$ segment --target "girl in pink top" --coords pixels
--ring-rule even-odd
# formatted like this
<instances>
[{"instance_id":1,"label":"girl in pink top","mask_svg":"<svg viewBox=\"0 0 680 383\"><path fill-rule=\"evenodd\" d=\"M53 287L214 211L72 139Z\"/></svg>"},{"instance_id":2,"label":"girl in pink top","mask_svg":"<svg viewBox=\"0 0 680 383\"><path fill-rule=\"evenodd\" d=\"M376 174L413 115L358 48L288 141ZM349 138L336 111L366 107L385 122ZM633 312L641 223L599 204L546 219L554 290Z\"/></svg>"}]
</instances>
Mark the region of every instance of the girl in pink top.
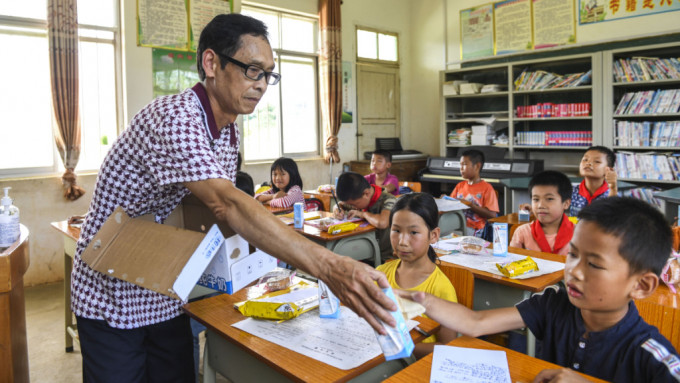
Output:
<instances>
[{"instance_id":1,"label":"girl in pink top","mask_svg":"<svg viewBox=\"0 0 680 383\"><path fill-rule=\"evenodd\" d=\"M571 197L571 183L567 176L557 171L545 171L534 175L529 184L529 190L532 200L532 211L537 219L531 223L519 226L513 234L510 246L551 253L566 255L569 250L569 243L573 234L574 226L564 212L569 208Z\"/></svg>"},{"instance_id":2,"label":"girl in pink top","mask_svg":"<svg viewBox=\"0 0 680 383\"><path fill-rule=\"evenodd\" d=\"M289 207L298 202L304 202L304 196L302 190L302 182L297 165L294 160L285 157L281 157L274 162L271 167L271 189L261 193L256 194L254 198L263 203L267 203L273 207Z\"/></svg>"}]
</instances>

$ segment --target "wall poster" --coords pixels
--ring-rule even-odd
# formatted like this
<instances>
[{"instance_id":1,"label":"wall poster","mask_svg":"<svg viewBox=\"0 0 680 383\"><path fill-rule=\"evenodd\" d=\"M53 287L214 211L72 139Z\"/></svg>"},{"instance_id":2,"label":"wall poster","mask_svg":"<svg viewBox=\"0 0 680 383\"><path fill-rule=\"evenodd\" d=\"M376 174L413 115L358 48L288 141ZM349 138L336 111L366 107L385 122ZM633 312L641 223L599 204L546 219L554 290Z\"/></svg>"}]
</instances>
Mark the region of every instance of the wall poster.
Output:
<instances>
[{"instance_id":1,"label":"wall poster","mask_svg":"<svg viewBox=\"0 0 680 383\"><path fill-rule=\"evenodd\" d=\"M533 49L531 18L531 0L507 0L498 3L494 3L494 24L495 46L495 54L503 54L529 50Z\"/></svg>"},{"instance_id":2,"label":"wall poster","mask_svg":"<svg viewBox=\"0 0 680 383\"><path fill-rule=\"evenodd\" d=\"M494 20L493 7L493 3L488 4L466 9L460 11L461 59L467 59L494 55L494 33L493 24Z\"/></svg>"},{"instance_id":3,"label":"wall poster","mask_svg":"<svg viewBox=\"0 0 680 383\"><path fill-rule=\"evenodd\" d=\"M576 42L576 25L574 4L574 0L533 0L532 9L533 41L534 49L537 49L561 45L572 44Z\"/></svg>"},{"instance_id":4,"label":"wall poster","mask_svg":"<svg viewBox=\"0 0 680 383\"><path fill-rule=\"evenodd\" d=\"M233 7L230 0L137 0L137 42L138 46L172 49L184 51L196 49L200 33L205 25L217 14L230 13Z\"/></svg>"},{"instance_id":5,"label":"wall poster","mask_svg":"<svg viewBox=\"0 0 680 383\"><path fill-rule=\"evenodd\" d=\"M680 10L680 2L671 0L579 0L579 25L635 17Z\"/></svg>"},{"instance_id":6,"label":"wall poster","mask_svg":"<svg viewBox=\"0 0 680 383\"><path fill-rule=\"evenodd\" d=\"M155 98L160 96L177 94L194 85L200 80L197 72L195 52L181 52L173 50L154 48L152 51L153 97Z\"/></svg>"}]
</instances>

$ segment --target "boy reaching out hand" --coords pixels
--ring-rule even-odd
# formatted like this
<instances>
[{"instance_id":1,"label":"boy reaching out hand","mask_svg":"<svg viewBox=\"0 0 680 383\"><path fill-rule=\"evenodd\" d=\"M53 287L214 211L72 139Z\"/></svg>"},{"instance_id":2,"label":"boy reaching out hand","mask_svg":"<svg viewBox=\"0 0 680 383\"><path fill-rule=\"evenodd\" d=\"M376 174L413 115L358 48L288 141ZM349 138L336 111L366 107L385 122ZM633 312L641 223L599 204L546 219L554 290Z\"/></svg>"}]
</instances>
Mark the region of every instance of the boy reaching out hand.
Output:
<instances>
[{"instance_id":1,"label":"boy reaching out hand","mask_svg":"<svg viewBox=\"0 0 680 383\"><path fill-rule=\"evenodd\" d=\"M411 299L424 305L428 316L451 329L473 337L527 327L542 343L541 358L567 368L542 371L534 381L586 381L576 371L613 382L680 382L680 359L670 342L660 334L657 328L646 323L640 316L632 299L643 299L651 295L659 284L659 275L671 251L671 231L662 214L646 202L630 198L614 197L596 201L581 210L565 263L564 278L566 289L549 288L512 307L482 311L473 311L459 304L445 301L423 292L396 291L400 296Z\"/></svg>"}]
</instances>

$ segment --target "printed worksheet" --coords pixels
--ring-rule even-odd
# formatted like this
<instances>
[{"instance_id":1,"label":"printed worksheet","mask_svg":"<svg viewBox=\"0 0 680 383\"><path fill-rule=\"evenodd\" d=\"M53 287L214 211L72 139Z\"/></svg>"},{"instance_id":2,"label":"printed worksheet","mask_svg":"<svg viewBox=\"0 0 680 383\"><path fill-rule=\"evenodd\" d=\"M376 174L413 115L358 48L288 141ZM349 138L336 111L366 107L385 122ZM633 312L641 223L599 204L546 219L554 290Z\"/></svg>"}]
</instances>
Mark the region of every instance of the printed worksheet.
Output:
<instances>
[{"instance_id":1,"label":"printed worksheet","mask_svg":"<svg viewBox=\"0 0 680 383\"><path fill-rule=\"evenodd\" d=\"M364 319L359 317L347 307L341 305L339 318L320 318L318 308L287 321L280 322L250 318L234 324L232 326L286 348L343 370L351 369L359 366L382 353L374 331ZM412 329L419 322L411 320L407 322L407 328Z\"/></svg>"},{"instance_id":2,"label":"printed worksheet","mask_svg":"<svg viewBox=\"0 0 680 383\"><path fill-rule=\"evenodd\" d=\"M450 346L436 345L434 349L432 366L431 371L430 383L462 382L475 383L512 383L509 372L506 351L465 348Z\"/></svg>"}]
</instances>

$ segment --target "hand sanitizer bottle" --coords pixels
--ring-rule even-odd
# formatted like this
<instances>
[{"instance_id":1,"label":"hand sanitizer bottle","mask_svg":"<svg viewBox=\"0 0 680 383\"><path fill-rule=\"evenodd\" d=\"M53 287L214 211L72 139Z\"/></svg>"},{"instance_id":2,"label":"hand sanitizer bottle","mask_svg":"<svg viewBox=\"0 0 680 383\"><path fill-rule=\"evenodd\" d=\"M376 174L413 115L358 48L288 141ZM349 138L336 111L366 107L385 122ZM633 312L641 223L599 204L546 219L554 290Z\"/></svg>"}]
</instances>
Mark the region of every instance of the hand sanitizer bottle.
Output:
<instances>
[{"instance_id":1,"label":"hand sanitizer bottle","mask_svg":"<svg viewBox=\"0 0 680 383\"><path fill-rule=\"evenodd\" d=\"M19 215L19 210L16 206L12 205L12 200L8 194L11 187L4 187L4 195L0 200L0 250L11 246L14 242L18 240L20 236Z\"/></svg>"}]
</instances>

